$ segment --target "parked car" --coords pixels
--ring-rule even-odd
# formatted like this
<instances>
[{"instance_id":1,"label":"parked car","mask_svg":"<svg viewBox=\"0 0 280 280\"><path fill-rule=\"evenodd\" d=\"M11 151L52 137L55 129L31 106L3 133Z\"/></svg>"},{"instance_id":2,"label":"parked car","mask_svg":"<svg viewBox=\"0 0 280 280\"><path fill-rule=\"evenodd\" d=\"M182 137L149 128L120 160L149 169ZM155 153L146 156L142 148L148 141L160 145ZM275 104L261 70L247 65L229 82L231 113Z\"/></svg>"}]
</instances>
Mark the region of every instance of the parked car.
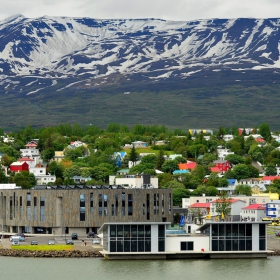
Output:
<instances>
[{"instance_id":1,"label":"parked car","mask_svg":"<svg viewBox=\"0 0 280 280\"><path fill-rule=\"evenodd\" d=\"M16 240L20 242L26 241L25 240L25 238L18 234L14 234L16 235L10 236L9 240L11 241L9 242L14 242L12 241Z\"/></svg>"},{"instance_id":2,"label":"parked car","mask_svg":"<svg viewBox=\"0 0 280 280\"><path fill-rule=\"evenodd\" d=\"M94 232L88 232L87 237L88 238L94 238L95 234Z\"/></svg>"},{"instance_id":3,"label":"parked car","mask_svg":"<svg viewBox=\"0 0 280 280\"><path fill-rule=\"evenodd\" d=\"M48 245L55 245L55 240L48 240Z\"/></svg>"},{"instance_id":4,"label":"parked car","mask_svg":"<svg viewBox=\"0 0 280 280\"><path fill-rule=\"evenodd\" d=\"M66 242L66 245L74 245L74 241L70 239L69 238Z\"/></svg>"},{"instance_id":5,"label":"parked car","mask_svg":"<svg viewBox=\"0 0 280 280\"><path fill-rule=\"evenodd\" d=\"M98 238L94 238L92 242L94 244L100 244L100 239Z\"/></svg>"},{"instance_id":6,"label":"parked car","mask_svg":"<svg viewBox=\"0 0 280 280\"><path fill-rule=\"evenodd\" d=\"M13 240L12 243L12 245L20 245L20 242L17 240Z\"/></svg>"},{"instance_id":7,"label":"parked car","mask_svg":"<svg viewBox=\"0 0 280 280\"><path fill-rule=\"evenodd\" d=\"M32 240L31 243L31 245L38 245L38 241L36 240Z\"/></svg>"},{"instance_id":8,"label":"parked car","mask_svg":"<svg viewBox=\"0 0 280 280\"><path fill-rule=\"evenodd\" d=\"M76 233L72 233L72 237L71 235L72 240L77 240L78 238L78 234Z\"/></svg>"}]
</instances>

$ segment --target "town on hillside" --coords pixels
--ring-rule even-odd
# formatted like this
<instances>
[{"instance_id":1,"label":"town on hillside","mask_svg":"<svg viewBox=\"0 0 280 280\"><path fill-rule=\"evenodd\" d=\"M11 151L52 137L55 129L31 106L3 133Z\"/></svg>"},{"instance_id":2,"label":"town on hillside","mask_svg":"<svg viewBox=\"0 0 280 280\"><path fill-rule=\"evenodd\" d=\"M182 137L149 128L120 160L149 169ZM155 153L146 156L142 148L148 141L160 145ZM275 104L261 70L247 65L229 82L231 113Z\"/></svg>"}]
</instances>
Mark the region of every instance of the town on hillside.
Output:
<instances>
[{"instance_id":1,"label":"town on hillside","mask_svg":"<svg viewBox=\"0 0 280 280\"><path fill-rule=\"evenodd\" d=\"M6 232L16 232L52 234L71 234L84 235L88 232L106 232L111 227L108 222L119 221L118 216L122 216L125 222L139 222L138 230L142 229L142 225L148 228L154 223L159 223L158 230L169 227L188 233L215 231L215 222L223 221L229 224L230 231L234 231L233 223L247 223L248 230L258 224L261 230L263 223L275 226L280 226L280 132L271 132L267 123L255 128L219 128L215 131L208 129L181 129L171 130L163 126L152 126L136 125L131 128L113 122L105 130L92 126L87 127L65 124L54 127L35 129L29 126L19 131L7 133L1 130L0 155L1 162L0 175L0 187L2 194L0 201L1 212L8 208L6 216L1 219ZM247 245L248 250L267 250L266 242L258 245L244 239L236 248L234 244L229 251L240 247L241 252ZM217 245L214 236L204 240L209 251L225 250L225 245ZM238 234L242 235L242 226L240 224Z\"/></svg>"}]
</instances>

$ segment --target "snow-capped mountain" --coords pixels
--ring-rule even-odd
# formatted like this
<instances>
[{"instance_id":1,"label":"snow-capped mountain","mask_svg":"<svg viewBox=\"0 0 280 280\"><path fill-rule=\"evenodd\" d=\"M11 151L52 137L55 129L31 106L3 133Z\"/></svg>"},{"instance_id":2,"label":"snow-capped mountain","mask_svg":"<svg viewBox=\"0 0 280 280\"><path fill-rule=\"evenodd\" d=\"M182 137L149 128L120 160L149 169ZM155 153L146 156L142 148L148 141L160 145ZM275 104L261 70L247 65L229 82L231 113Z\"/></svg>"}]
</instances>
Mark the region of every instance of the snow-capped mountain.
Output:
<instances>
[{"instance_id":1,"label":"snow-capped mountain","mask_svg":"<svg viewBox=\"0 0 280 280\"><path fill-rule=\"evenodd\" d=\"M151 81L176 78L185 79L204 70L217 72L225 70L239 71L269 69L280 68L280 19L216 19L182 22L157 19L133 19L103 20L88 18L46 17L32 19L19 15L0 22L0 88L1 92L20 91L26 94L35 93L47 87L53 87L57 91L76 86L89 87L107 83L112 75L117 75L128 80L135 75Z\"/></svg>"}]
</instances>

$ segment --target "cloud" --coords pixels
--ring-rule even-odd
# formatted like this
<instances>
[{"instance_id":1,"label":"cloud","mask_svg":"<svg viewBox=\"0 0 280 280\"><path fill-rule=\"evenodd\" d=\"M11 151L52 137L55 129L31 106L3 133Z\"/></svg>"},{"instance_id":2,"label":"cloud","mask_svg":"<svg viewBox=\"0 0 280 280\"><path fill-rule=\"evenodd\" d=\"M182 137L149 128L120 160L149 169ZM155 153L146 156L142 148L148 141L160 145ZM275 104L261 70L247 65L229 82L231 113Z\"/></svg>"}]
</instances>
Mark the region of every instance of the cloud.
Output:
<instances>
[{"instance_id":1,"label":"cloud","mask_svg":"<svg viewBox=\"0 0 280 280\"><path fill-rule=\"evenodd\" d=\"M79 0L12 0L6 1L2 0L0 14L0 19L4 19L15 14L21 14L27 17L40 17L45 15L52 16L66 16L75 17L110 18L160 18L170 20L188 20L208 18L228 18L249 17L266 18L279 16L280 4L280 0L171 0Z\"/></svg>"}]
</instances>

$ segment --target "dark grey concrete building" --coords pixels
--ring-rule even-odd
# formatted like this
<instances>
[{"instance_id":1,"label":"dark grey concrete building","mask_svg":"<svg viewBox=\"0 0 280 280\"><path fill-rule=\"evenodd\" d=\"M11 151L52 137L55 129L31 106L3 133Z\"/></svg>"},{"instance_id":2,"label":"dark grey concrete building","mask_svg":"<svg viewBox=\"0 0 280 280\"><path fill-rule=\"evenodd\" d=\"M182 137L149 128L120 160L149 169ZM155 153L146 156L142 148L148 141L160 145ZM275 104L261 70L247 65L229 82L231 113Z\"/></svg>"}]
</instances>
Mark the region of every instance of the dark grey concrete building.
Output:
<instances>
[{"instance_id":1,"label":"dark grey concrete building","mask_svg":"<svg viewBox=\"0 0 280 280\"><path fill-rule=\"evenodd\" d=\"M172 222L173 218L172 204L173 198L171 189L126 189L108 186L37 186L33 189L20 189L0 190L0 222L3 227L5 232L60 234L70 234L74 232L82 236L89 232L96 232L104 223L121 222Z\"/></svg>"}]
</instances>

